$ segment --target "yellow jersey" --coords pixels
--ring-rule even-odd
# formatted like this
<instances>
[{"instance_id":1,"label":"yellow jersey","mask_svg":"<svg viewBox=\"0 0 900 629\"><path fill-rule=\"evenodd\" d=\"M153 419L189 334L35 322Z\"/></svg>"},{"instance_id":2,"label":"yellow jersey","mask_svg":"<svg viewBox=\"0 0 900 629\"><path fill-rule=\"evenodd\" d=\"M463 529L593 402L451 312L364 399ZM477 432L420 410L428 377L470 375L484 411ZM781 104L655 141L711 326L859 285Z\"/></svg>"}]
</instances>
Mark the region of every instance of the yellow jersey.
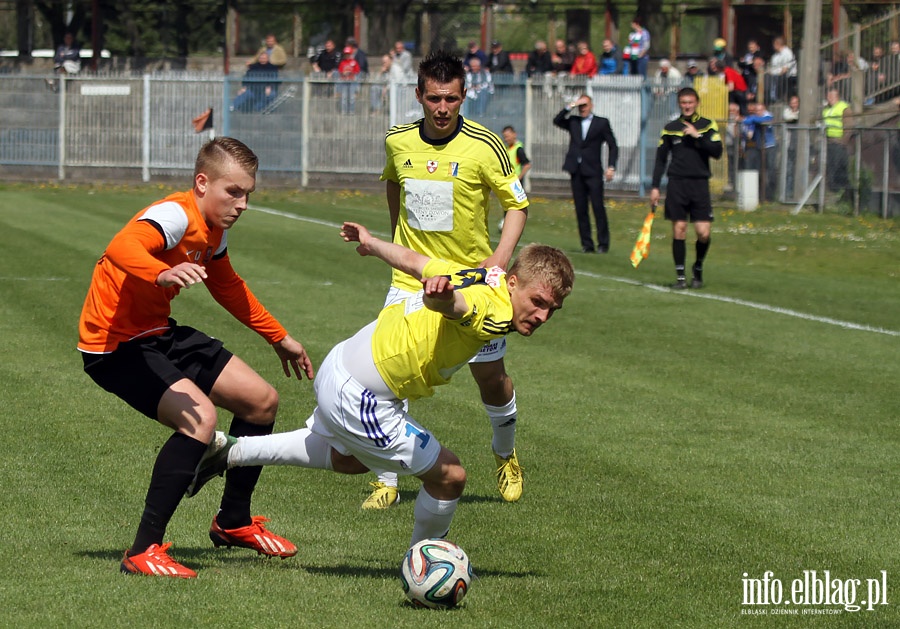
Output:
<instances>
[{"instance_id":1,"label":"yellow jersey","mask_svg":"<svg viewBox=\"0 0 900 629\"><path fill-rule=\"evenodd\" d=\"M425 266L424 276L449 275L469 307L461 319L450 319L424 306L422 289L405 300L383 309L379 315L372 338L372 354L376 368L386 384L399 399L414 399L431 396L435 386L443 385L489 341L503 337L512 330L512 307L504 270L498 268L467 268L463 265L432 259Z\"/></svg>"},{"instance_id":2,"label":"yellow jersey","mask_svg":"<svg viewBox=\"0 0 900 629\"><path fill-rule=\"evenodd\" d=\"M453 261L475 268L492 254L488 223L490 192L495 192L504 211L522 210L528 207L527 196L510 160L504 143L498 136L481 125L460 116L457 131L447 138L435 141L426 139L422 133L424 120L395 126L388 131L385 140L386 164L380 179L397 183L401 186L399 219L393 242L430 257ZM395 269L391 285L413 293L421 288L419 281Z\"/></svg>"}]
</instances>

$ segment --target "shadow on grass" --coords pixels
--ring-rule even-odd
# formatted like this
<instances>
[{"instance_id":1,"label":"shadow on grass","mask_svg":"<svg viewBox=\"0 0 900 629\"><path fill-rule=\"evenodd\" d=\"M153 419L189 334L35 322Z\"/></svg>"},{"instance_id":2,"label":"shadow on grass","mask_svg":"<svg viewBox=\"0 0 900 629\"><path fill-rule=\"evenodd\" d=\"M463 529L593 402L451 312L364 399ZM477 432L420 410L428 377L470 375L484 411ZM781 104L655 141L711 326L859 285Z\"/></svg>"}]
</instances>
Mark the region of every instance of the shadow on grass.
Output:
<instances>
[{"instance_id":1,"label":"shadow on grass","mask_svg":"<svg viewBox=\"0 0 900 629\"><path fill-rule=\"evenodd\" d=\"M460 499L460 503L502 503L505 501L500 497L499 493L490 495L478 494L472 494L464 492ZM414 505L419 490L417 488L414 490L400 490L401 504L407 502Z\"/></svg>"}]
</instances>

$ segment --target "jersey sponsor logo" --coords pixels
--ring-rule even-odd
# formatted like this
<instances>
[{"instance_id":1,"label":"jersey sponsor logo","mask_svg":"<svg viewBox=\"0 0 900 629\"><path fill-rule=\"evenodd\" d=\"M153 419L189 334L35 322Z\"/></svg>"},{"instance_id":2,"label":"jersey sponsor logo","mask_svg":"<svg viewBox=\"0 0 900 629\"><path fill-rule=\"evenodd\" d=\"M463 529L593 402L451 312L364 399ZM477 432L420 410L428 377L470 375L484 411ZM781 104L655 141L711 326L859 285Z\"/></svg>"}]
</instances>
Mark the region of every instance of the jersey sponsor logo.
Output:
<instances>
[{"instance_id":1,"label":"jersey sponsor logo","mask_svg":"<svg viewBox=\"0 0 900 629\"><path fill-rule=\"evenodd\" d=\"M407 222L410 228L425 231L434 231L449 232L453 230L454 224L453 191L453 182L416 179L411 178L405 181L406 196Z\"/></svg>"},{"instance_id":2,"label":"jersey sponsor logo","mask_svg":"<svg viewBox=\"0 0 900 629\"><path fill-rule=\"evenodd\" d=\"M509 186L517 203L519 203L527 199L526 193L520 181L518 179Z\"/></svg>"},{"instance_id":3,"label":"jersey sponsor logo","mask_svg":"<svg viewBox=\"0 0 900 629\"><path fill-rule=\"evenodd\" d=\"M498 339L499 340L494 340L487 343L479 350L478 354L480 355L493 353L497 351L500 345L501 340L505 341L505 339Z\"/></svg>"},{"instance_id":4,"label":"jersey sponsor logo","mask_svg":"<svg viewBox=\"0 0 900 629\"><path fill-rule=\"evenodd\" d=\"M402 167L405 169L412 169L413 167L413 163L412 165L411 159L407 159L403 164Z\"/></svg>"},{"instance_id":5,"label":"jersey sponsor logo","mask_svg":"<svg viewBox=\"0 0 900 629\"><path fill-rule=\"evenodd\" d=\"M434 160L428 160L426 166L427 169L429 173L434 173L437 169L439 164L438 161Z\"/></svg>"},{"instance_id":6,"label":"jersey sponsor logo","mask_svg":"<svg viewBox=\"0 0 900 629\"><path fill-rule=\"evenodd\" d=\"M447 174L452 177L457 177L458 175L459 166L458 162L451 162L449 165Z\"/></svg>"}]
</instances>

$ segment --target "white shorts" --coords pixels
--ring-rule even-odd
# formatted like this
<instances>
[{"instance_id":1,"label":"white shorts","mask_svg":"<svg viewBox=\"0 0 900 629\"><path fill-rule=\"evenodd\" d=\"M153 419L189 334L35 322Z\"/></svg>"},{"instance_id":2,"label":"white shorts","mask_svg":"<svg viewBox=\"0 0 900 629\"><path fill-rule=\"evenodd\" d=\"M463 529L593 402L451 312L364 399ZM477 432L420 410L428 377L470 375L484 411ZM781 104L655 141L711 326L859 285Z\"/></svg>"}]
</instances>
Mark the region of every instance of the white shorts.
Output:
<instances>
[{"instance_id":1,"label":"white shorts","mask_svg":"<svg viewBox=\"0 0 900 629\"><path fill-rule=\"evenodd\" d=\"M468 361L470 363L486 363L498 361L504 358L506 353L507 343L506 336L492 340L485 344L473 358ZM387 294L383 308L405 301L413 293L391 286Z\"/></svg>"},{"instance_id":2,"label":"white shorts","mask_svg":"<svg viewBox=\"0 0 900 629\"><path fill-rule=\"evenodd\" d=\"M340 454L353 456L374 472L393 472L399 475L419 475L434 467L441 450L441 443L405 411L401 400L379 396L365 388L344 369L342 357L344 343L340 343L328 354L318 371L314 383L318 405L306 425L311 431L327 440Z\"/></svg>"}]
</instances>

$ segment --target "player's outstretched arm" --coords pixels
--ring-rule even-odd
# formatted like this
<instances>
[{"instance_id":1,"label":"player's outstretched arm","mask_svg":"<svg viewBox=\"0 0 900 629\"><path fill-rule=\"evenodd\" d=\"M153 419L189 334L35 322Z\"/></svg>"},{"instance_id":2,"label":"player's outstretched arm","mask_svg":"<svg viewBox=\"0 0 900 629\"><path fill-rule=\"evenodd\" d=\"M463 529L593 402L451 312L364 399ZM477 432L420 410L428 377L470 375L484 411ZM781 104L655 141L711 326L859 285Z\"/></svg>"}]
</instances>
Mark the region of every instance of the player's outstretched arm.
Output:
<instances>
[{"instance_id":1,"label":"player's outstretched arm","mask_svg":"<svg viewBox=\"0 0 900 629\"><path fill-rule=\"evenodd\" d=\"M365 227L360 224L349 222L344 222L340 234L345 242L358 242L357 251L361 256L374 256L382 260L394 268L417 278L422 278L425 266L429 260L428 257L399 245L381 240L372 235Z\"/></svg>"}]
</instances>

